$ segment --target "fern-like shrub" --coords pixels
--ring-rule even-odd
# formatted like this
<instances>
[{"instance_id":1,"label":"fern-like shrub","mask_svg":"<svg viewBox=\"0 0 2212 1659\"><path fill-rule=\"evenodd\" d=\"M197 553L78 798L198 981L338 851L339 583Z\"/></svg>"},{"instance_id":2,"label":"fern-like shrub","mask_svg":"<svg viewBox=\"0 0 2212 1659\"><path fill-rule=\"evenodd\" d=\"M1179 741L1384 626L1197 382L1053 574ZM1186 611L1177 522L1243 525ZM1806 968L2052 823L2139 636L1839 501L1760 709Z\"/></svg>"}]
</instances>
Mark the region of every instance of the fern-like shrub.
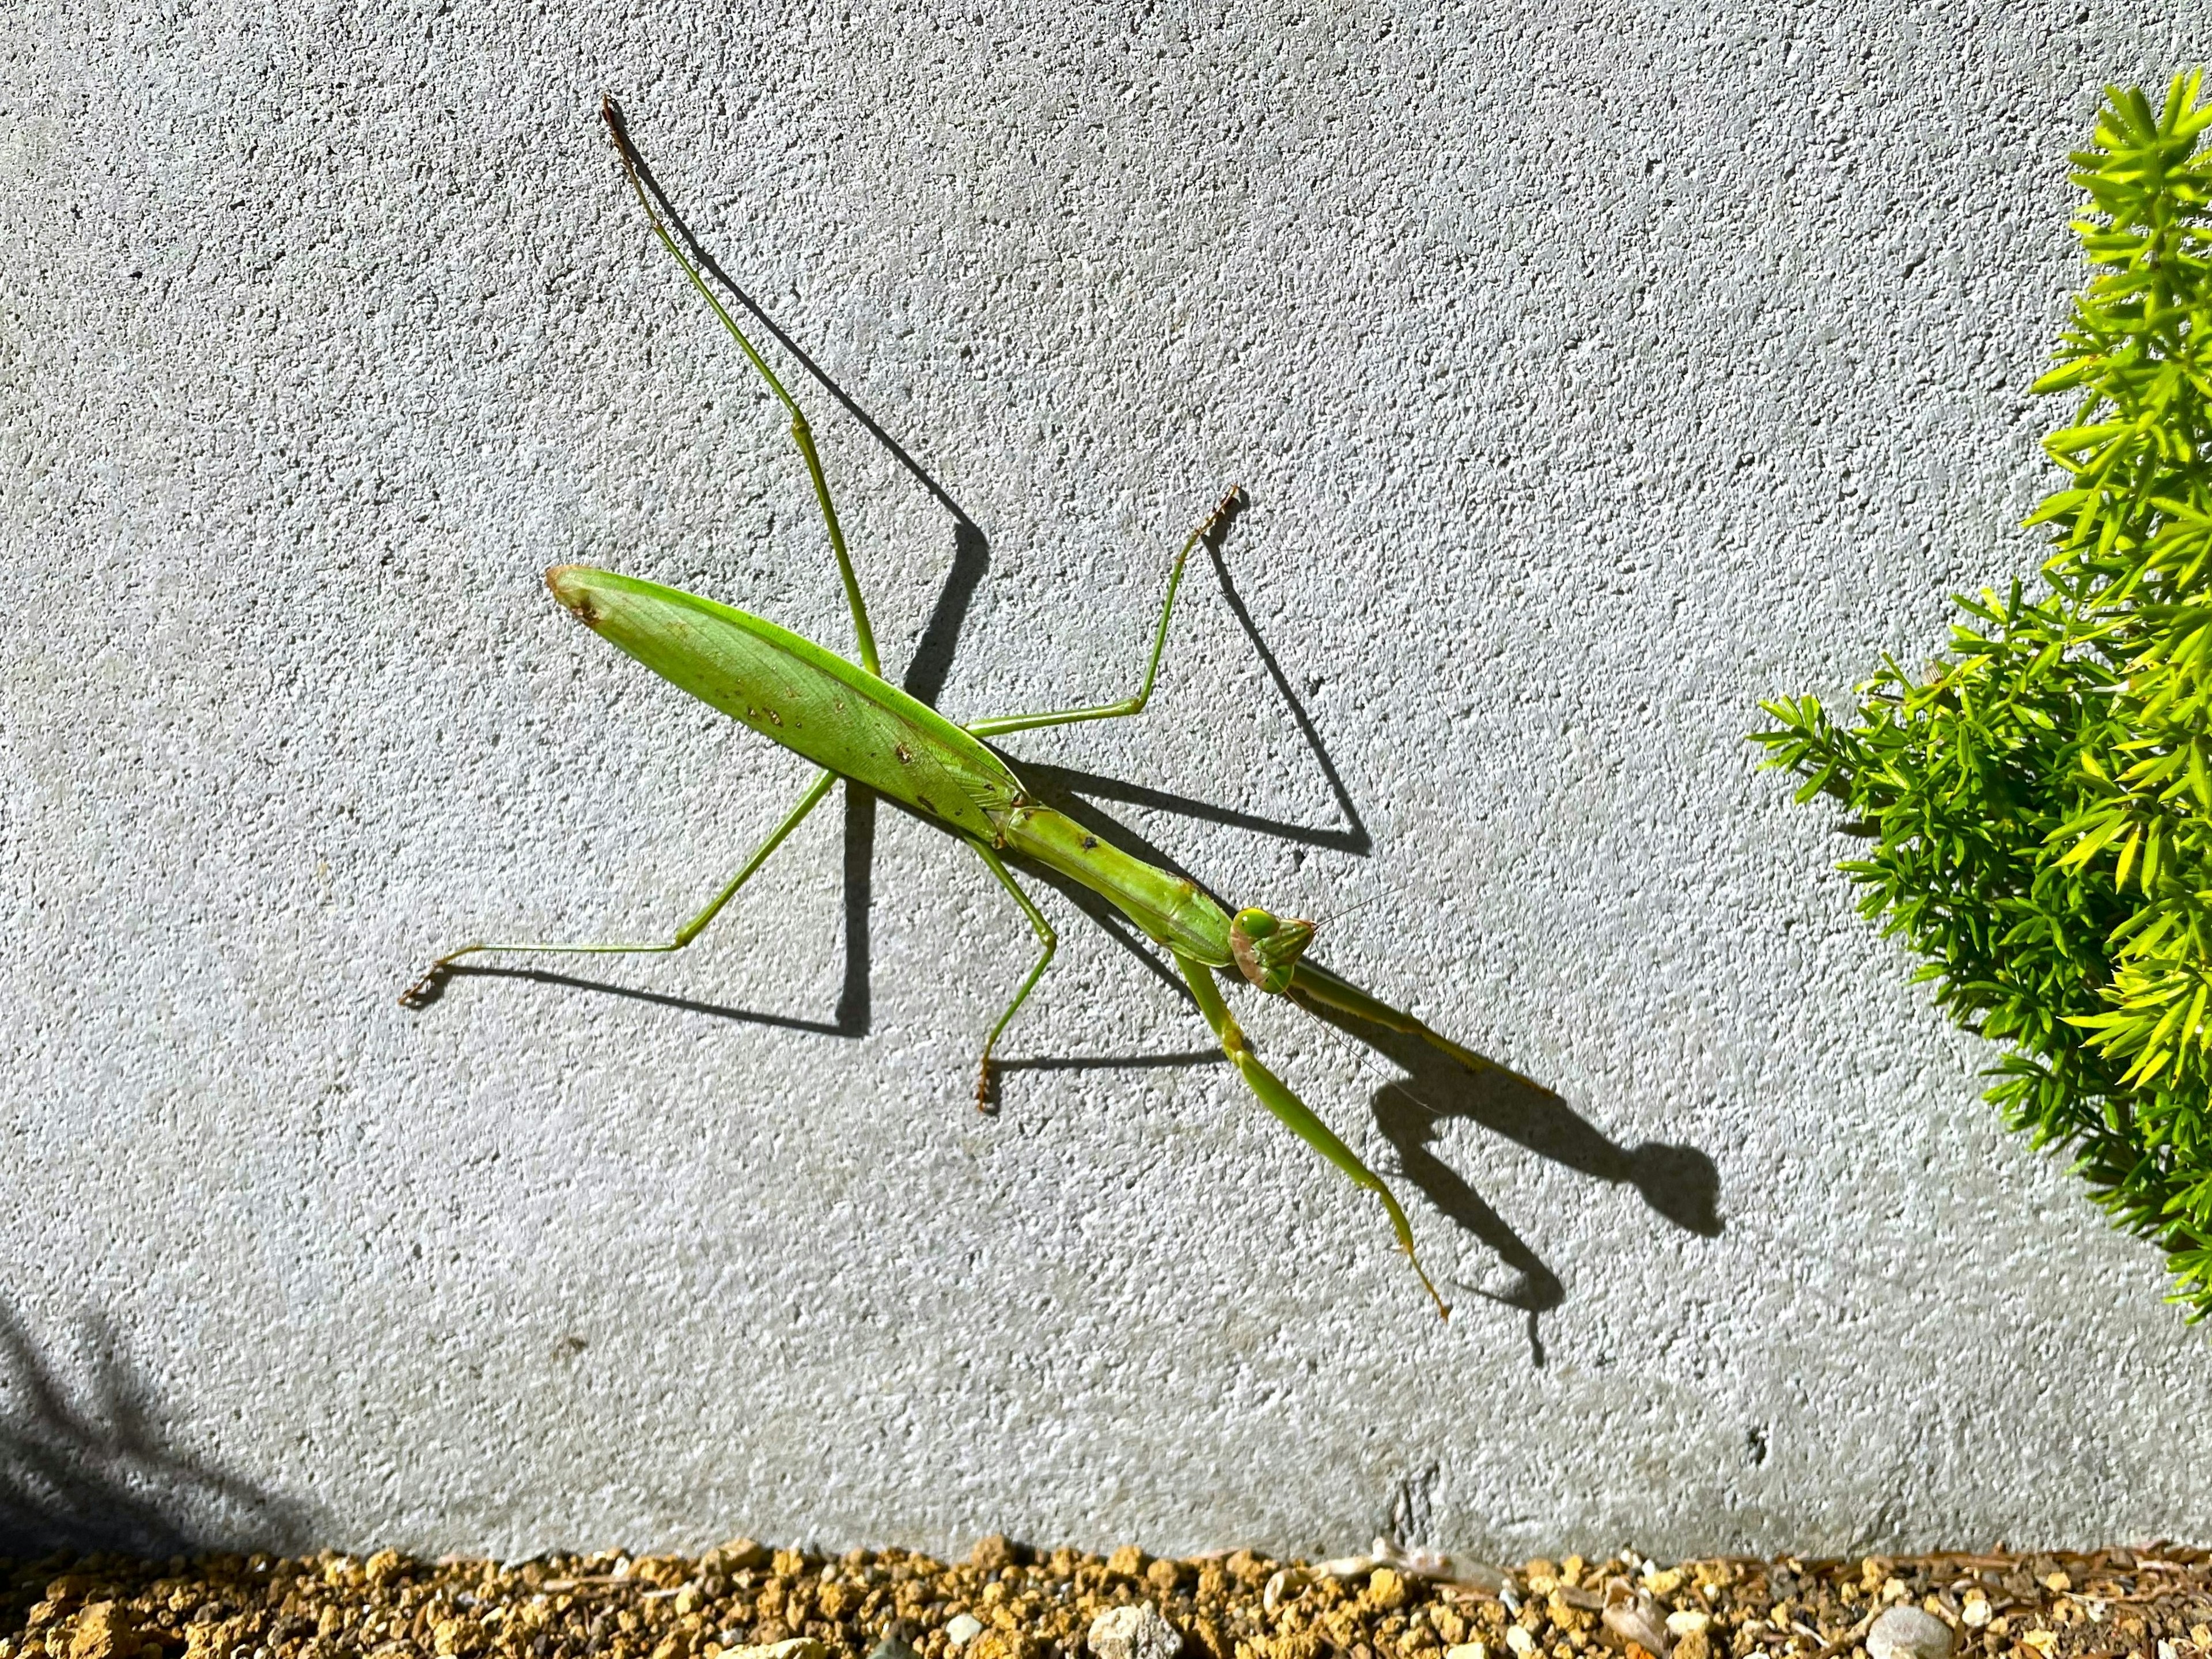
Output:
<instances>
[{"instance_id":1,"label":"fern-like shrub","mask_svg":"<svg viewBox=\"0 0 2212 1659\"><path fill-rule=\"evenodd\" d=\"M2038 392L2069 398L2073 416L2044 443L2067 477L2027 521L2052 538L2039 589L1960 598L1948 653L1916 677L1886 659L1846 724L1809 697L1762 705L1777 725L1754 735L1777 764L1806 779L1797 799L1840 799L1866 854L1840 866L1866 890L1860 908L1926 959L1918 974L1959 1023L2007 1046L1989 1097L2039 1147L2064 1148L2116 1224L2160 1244L2191 1321L2212 1313L2212 106L2200 100L2202 73L2177 78L2160 109L2139 90L2109 91L2089 149L2072 156L2072 178L2088 198L2075 226L2093 273Z\"/></svg>"}]
</instances>

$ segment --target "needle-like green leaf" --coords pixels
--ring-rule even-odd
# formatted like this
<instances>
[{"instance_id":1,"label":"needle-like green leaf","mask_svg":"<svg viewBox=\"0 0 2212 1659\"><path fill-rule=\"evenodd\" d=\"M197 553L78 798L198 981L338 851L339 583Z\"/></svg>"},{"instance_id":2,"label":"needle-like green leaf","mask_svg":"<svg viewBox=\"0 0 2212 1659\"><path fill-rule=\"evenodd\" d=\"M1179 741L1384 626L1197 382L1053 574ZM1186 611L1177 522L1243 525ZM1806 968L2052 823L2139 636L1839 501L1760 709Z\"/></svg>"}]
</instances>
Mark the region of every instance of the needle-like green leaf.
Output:
<instances>
[{"instance_id":1,"label":"needle-like green leaf","mask_svg":"<svg viewBox=\"0 0 2212 1659\"><path fill-rule=\"evenodd\" d=\"M2112 91L2069 177L2088 198L2074 226L2093 271L2037 392L2071 395L2070 414L2044 442L2063 478L2026 521L2053 535L2043 596L1962 596L1950 655L1916 684L1890 660L1861 689L1855 725L1808 698L1768 703L1767 760L1806 779L1798 798L1837 797L1873 850L1841 866L1868 890L1861 909L1921 951L1938 1001L1964 1024L2014 1046L1999 1060L1990 1097L2038 1146L2064 1146L2116 1223L2160 1243L2191 1319L2212 1313L2212 107L2196 73L2176 78L2157 110L2140 88Z\"/></svg>"}]
</instances>

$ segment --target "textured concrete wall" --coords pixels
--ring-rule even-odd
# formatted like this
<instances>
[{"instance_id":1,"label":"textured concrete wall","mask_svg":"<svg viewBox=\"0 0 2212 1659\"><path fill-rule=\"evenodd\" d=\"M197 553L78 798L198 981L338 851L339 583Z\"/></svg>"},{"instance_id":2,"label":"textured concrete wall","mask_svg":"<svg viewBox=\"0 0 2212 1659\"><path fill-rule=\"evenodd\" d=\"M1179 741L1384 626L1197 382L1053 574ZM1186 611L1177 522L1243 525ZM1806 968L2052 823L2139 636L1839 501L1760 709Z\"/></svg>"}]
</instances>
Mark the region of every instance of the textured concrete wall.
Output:
<instances>
[{"instance_id":1,"label":"textured concrete wall","mask_svg":"<svg viewBox=\"0 0 2212 1659\"><path fill-rule=\"evenodd\" d=\"M1978 1103L1983 1048L1951 1031L1852 911L1829 820L1753 769L1753 704L1937 642L1948 590L2033 568L2017 520L2045 484L2032 380L2075 280L2062 165L2109 78L2163 78L2206 40L2203 5L1364 4L856 7L33 4L0 38L0 500L5 1118L0 1516L14 1536L192 1540L246 1535L488 1550L763 1537L961 1547L983 1529L1097 1545L1342 1547L1376 1529L1493 1555L1632 1540L1654 1551L2092 1540L2212 1530L2212 1354L2160 1302L2160 1266ZM586 937L665 931L709 893L802 786L805 768L647 678L550 604L540 568L585 560L696 586L840 644L848 637L821 533L775 411L642 228L593 116L604 88L720 259L912 465L802 374L893 668L959 713L1005 712L1127 690L1174 542L1232 478L1255 507L1188 593L1146 719L1009 739L1007 750L1234 897L1330 916L1319 955L1542 1085L1480 1087L1275 1006L1250 1010L1261 1048L1401 1187L1460 1315L1436 1322L1369 1204L1250 1103L1157 967L1053 894L1062 956L1013 1034L1000 1117L969 1103L973 1053L1030 952L1022 921L972 856L900 813L825 809L690 953L460 981L420 1015L393 999L434 950L491 930Z\"/></svg>"}]
</instances>

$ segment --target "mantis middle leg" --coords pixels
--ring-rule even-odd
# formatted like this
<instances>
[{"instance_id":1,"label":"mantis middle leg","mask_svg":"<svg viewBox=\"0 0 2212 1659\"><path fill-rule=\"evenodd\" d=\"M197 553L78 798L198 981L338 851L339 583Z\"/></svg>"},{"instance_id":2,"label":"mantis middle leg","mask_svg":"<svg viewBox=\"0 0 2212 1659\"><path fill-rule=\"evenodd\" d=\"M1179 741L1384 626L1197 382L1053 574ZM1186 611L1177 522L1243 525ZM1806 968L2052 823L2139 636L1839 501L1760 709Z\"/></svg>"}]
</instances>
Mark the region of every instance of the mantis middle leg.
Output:
<instances>
[{"instance_id":1,"label":"mantis middle leg","mask_svg":"<svg viewBox=\"0 0 2212 1659\"><path fill-rule=\"evenodd\" d=\"M994 1046L1050 963L1056 950L1057 940L1054 930L1012 877L995 852L980 840L969 842L996 878L1011 894L1029 921L1042 945L1041 956L987 1036L981 1060L976 1100L979 1110L989 1111Z\"/></svg>"},{"instance_id":2,"label":"mantis middle leg","mask_svg":"<svg viewBox=\"0 0 2212 1659\"><path fill-rule=\"evenodd\" d=\"M641 180L637 160L610 100L603 99L602 116L615 143L628 179L655 234L789 415L793 439L804 460L834 552L854 628L859 661L868 672L881 677L877 646L857 578L809 423L799 406L667 230Z\"/></svg>"},{"instance_id":3,"label":"mantis middle leg","mask_svg":"<svg viewBox=\"0 0 2212 1659\"><path fill-rule=\"evenodd\" d=\"M670 953L684 948L710 924L718 913L818 804L838 778L825 769L818 775L783 822L757 848L744 866L700 911L683 924L668 940L651 942L547 943L544 942L471 942L441 957L398 999L403 1006L419 1008L433 1000L456 962L469 955L481 953L532 952L568 954Z\"/></svg>"},{"instance_id":4,"label":"mantis middle leg","mask_svg":"<svg viewBox=\"0 0 2212 1659\"><path fill-rule=\"evenodd\" d=\"M1173 954L1225 1054L1261 1103L1316 1152L1343 1171L1356 1185L1376 1194L1385 1209L1401 1249L1442 1315L1448 1319L1450 1312L1419 1263L1407 1218L1389 1188L1285 1084L1259 1060L1222 996L1211 969L1179 951Z\"/></svg>"},{"instance_id":5,"label":"mantis middle leg","mask_svg":"<svg viewBox=\"0 0 2212 1659\"><path fill-rule=\"evenodd\" d=\"M1241 486L1232 486L1209 517L1183 544L1175 560L1139 689L1131 696L1112 703L1089 706L1040 714L989 718L969 723L964 728L974 736L985 738L1030 729L1140 714L1148 703L1168 634L1174 603L1192 550L1221 532L1243 501Z\"/></svg>"}]
</instances>

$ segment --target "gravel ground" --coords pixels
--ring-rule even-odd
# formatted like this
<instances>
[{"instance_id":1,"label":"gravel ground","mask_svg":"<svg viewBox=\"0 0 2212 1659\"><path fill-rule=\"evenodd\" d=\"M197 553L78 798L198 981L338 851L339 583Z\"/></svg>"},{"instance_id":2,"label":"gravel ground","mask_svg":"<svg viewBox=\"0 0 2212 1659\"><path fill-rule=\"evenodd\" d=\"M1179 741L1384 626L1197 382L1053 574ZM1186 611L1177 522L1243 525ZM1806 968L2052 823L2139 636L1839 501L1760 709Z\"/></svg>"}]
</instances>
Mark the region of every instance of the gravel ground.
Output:
<instances>
[{"instance_id":1,"label":"gravel ground","mask_svg":"<svg viewBox=\"0 0 2212 1659\"><path fill-rule=\"evenodd\" d=\"M518 1563L330 1554L296 1559L229 1555L155 1562L65 1556L0 1566L0 1659L320 1659L529 1655L529 1659L901 1659L904 1650L927 1659L1161 1659L1176 1640L1146 1615L1121 1617L1138 1638L1091 1635L1092 1620L1114 1606L1149 1602L1180 1633L1182 1659L1531 1659L1615 1652L1632 1659L1721 1659L1721 1656L1897 1654L1873 1621L1899 1604L1925 1609L1917 1653L2008 1654L2039 1659L2121 1654L2192 1659L2212 1654L2212 1552L2167 1545L2083 1554L1961 1554L1821 1560L1707 1559L1665 1567L1635 1557L1531 1562L1510 1572L1400 1556L1395 1564L1279 1562L1243 1552L1176 1562L1125 1547L1109 1556L1028 1551L992 1537L959 1565L890 1548L831 1558L738 1541L702 1556L550 1555ZM1885 1620L1885 1632L1912 1626L1909 1614Z\"/></svg>"}]
</instances>

